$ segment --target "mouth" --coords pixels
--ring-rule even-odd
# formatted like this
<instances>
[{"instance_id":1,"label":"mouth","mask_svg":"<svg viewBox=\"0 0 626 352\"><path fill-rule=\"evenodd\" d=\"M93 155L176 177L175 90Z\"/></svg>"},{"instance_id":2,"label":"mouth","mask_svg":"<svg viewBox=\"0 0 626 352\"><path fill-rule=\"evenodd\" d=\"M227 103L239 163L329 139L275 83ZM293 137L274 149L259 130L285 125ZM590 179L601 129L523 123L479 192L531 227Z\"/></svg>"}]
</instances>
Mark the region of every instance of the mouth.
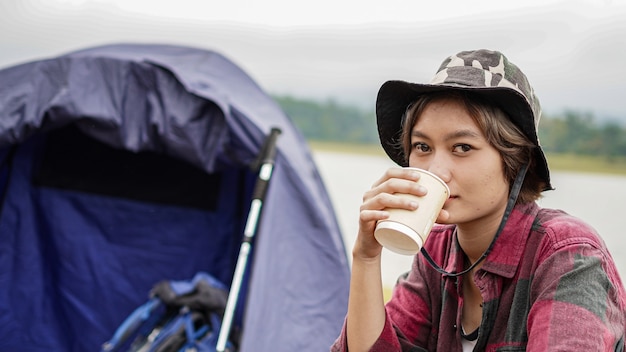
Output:
<instances>
[{"instance_id":1,"label":"mouth","mask_svg":"<svg viewBox=\"0 0 626 352\"><path fill-rule=\"evenodd\" d=\"M453 201L459 198L458 197L457 195L452 195L445 201L444 206L445 206L449 204Z\"/></svg>"}]
</instances>

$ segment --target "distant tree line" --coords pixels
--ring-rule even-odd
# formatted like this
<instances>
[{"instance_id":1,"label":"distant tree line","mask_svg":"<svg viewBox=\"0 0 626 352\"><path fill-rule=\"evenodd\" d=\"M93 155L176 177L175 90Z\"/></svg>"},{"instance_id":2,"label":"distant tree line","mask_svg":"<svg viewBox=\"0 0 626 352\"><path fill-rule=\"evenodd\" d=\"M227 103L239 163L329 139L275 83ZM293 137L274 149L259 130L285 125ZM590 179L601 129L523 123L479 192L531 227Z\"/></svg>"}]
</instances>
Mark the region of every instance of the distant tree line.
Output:
<instances>
[{"instance_id":1,"label":"distant tree line","mask_svg":"<svg viewBox=\"0 0 626 352\"><path fill-rule=\"evenodd\" d=\"M548 152L587 155L594 155L605 156L609 158L620 156L626 156L626 130L623 125L613 121L608 121L601 123L596 120L593 114L574 111L565 111L564 113L552 116L543 116L540 122L539 137L543 148Z\"/></svg>"},{"instance_id":2,"label":"distant tree line","mask_svg":"<svg viewBox=\"0 0 626 352\"><path fill-rule=\"evenodd\" d=\"M378 144L378 136L376 128L375 115L374 111L364 111L356 107L340 104L332 100L321 102L310 100L298 99L287 96L275 96L274 98L302 132L307 139L311 140L366 144ZM623 124L613 121L599 122L592 113L575 111L566 111L560 114L548 115L544 114L540 123L539 137L543 148L547 152L584 155L604 156L610 158L619 156L626 157L626 129Z\"/></svg>"},{"instance_id":3,"label":"distant tree line","mask_svg":"<svg viewBox=\"0 0 626 352\"><path fill-rule=\"evenodd\" d=\"M358 143L363 144L378 143L378 137L376 127L374 112L365 112L355 107L341 104L331 100L322 103L310 100L304 100L286 96L274 97L274 98L305 136L308 140L325 141L340 141L348 143Z\"/></svg>"}]
</instances>

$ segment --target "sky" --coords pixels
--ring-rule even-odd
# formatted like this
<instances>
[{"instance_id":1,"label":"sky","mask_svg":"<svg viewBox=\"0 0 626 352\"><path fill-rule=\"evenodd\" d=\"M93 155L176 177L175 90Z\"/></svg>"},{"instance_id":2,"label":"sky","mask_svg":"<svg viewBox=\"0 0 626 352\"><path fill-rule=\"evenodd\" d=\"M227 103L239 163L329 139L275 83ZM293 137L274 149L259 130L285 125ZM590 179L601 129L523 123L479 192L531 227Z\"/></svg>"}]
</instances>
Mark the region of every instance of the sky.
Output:
<instances>
[{"instance_id":1,"label":"sky","mask_svg":"<svg viewBox=\"0 0 626 352\"><path fill-rule=\"evenodd\" d=\"M329 99L373 110L377 89L387 80L398 79L415 82L428 82L445 57L463 50L482 48L500 50L526 73L538 96L546 113L558 113L568 110L588 112L599 118L618 119L626 125L626 0L539 0L411 1L389 0L384 1L322 0L304 2L284 0L251 1L243 0L214 1L210 0L143 1L137 0L1 0L0 5L0 68L28 61L53 57L71 51L104 44L127 42L188 45L218 51L240 66L269 93L324 101Z\"/></svg>"}]
</instances>

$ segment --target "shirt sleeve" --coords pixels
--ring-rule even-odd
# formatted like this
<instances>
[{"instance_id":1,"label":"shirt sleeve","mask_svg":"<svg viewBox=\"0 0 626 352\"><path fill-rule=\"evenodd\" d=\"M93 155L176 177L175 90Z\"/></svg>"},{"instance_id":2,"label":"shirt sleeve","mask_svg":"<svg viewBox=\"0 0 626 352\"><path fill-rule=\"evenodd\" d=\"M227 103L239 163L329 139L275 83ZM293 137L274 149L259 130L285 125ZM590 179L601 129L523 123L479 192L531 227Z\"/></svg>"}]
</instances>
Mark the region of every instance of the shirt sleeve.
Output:
<instances>
[{"instance_id":1,"label":"shirt sleeve","mask_svg":"<svg viewBox=\"0 0 626 352\"><path fill-rule=\"evenodd\" d=\"M541 257L531 285L531 300L532 304L528 317L528 340L527 351L616 351L619 346L623 346L622 338L626 324L623 312L625 308L623 287L612 259L601 240L585 233L584 227L571 227L566 229L569 236L560 236L549 230L545 235L550 239L540 253Z\"/></svg>"},{"instance_id":2,"label":"shirt sleeve","mask_svg":"<svg viewBox=\"0 0 626 352\"><path fill-rule=\"evenodd\" d=\"M414 345L408 341L401 331L394 327L389 318L389 314L387 311L385 324L380 335L371 348L369 352L391 352L396 351L427 352L427 350ZM333 345L331 347L330 352L347 352L348 350L347 346L346 325L347 321L345 321L340 335Z\"/></svg>"},{"instance_id":3,"label":"shirt sleeve","mask_svg":"<svg viewBox=\"0 0 626 352\"><path fill-rule=\"evenodd\" d=\"M380 335L370 350L371 352L396 351L405 351L400 344L400 341L392 324L389 319L389 314L387 313L385 324ZM344 321L344 323L340 336L331 347L330 352L348 352L347 343L347 334L346 336L347 321Z\"/></svg>"},{"instance_id":4,"label":"shirt sleeve","mask_svg":"<svg viewBox=\"0 0 626 352\"><path fill-rule=\"evenodd\" d=\"M414 260L411 271L408 276L399 278L398 282L394 288L392 299L385 305L386 321L380 335L370 350L371 352L386 351L407 351L416 352L427 351L428 341L432 332L431 316L433 307L426 282L420 273L419 260ZM331 352L348 352L346 330L348 322L344 321L341 333L331 348Z\"/></svg>"}]
</instances>

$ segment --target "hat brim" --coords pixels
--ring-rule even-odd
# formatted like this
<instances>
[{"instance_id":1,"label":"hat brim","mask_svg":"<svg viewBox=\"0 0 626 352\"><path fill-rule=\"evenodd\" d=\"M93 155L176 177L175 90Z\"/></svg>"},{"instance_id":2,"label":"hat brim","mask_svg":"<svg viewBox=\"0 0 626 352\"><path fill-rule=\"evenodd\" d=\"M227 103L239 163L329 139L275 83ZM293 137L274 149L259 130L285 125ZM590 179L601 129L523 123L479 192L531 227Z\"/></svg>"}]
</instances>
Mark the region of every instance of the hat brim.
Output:
<instances>
[{"instance_id":1,"label":"hat brim","mask_svg":"<svg viewBox=\"0 0 626 352\"><path fill-rule=\"evenodd\" d=\"M462 91L471 93L493 103L505 112L535 146L536 170L537 174L546 184L545 190L552 189L547 160L539 144L536 129L534 123L535 119L532 109L522 94L511 88L503 87L472 87L450 84L421 84L395 80L385 82L381 87L377 95L376 108L377 126L381 145L389 157L397 164L401 166L408 166L401 146L400 139L402 128L403 117L408 106L419 98L422 94L445 91Z\"/></svg>"}]
</instances>

